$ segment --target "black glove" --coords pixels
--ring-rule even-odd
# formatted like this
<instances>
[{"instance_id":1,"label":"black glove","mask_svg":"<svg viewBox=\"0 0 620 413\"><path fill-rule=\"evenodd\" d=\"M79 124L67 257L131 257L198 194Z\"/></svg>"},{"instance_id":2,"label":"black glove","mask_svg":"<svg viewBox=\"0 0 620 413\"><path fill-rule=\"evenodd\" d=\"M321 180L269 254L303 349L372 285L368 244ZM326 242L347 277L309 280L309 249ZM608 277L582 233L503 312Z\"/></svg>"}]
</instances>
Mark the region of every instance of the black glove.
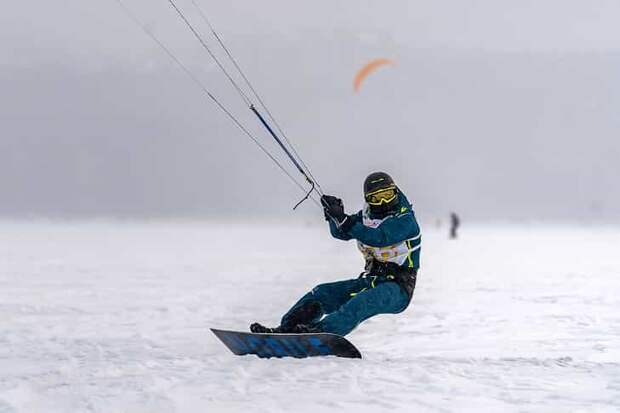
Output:
<instances>
[{"instance_id":1,"label":"black glove","mask_svg":"<svg viewBox=\"0 0 620 413\"><path fill-rule=\"evenodd\" d=\"M349 215L345 214L344 210L344 206L342 200L336 197L328 195L323 195L321 198L321 203L323 204L325 217L328 221L331 219L335 220L338 228L345 232L346 232L352 227L355 222L354 217Z\"/></svg>"},{"instance_id":2,"label":"black glove","mask_svg":"<svg viewBox=\"0 0 620 413\"><path fill-rule=\"evenodd\" d=\"M324 209L324 213L326 220L334 219L339 223L343 221L346 217L344 210L344 206L341 199L333 196L327 195L322 195L321 200Z\"/></svg>"}]
</instances>

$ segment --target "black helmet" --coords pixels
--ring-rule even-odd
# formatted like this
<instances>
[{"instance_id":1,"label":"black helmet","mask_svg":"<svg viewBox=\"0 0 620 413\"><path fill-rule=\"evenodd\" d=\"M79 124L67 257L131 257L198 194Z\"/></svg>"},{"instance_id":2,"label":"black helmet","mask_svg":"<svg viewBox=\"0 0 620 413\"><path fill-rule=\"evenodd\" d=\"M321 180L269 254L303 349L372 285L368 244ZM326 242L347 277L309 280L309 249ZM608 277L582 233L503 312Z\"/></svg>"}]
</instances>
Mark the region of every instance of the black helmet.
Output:
<instances>
[{"instance_id":1,"label":"black helmet","mask_svg":"<svg viewBox=\"0 0 620 413\"><path fill-rule=\"evenodd\" d=\"M398 189L393 180L387 173L381 172L373 172L364 180L364 195L366 202L369 206L371 214L377 217L382 218L392 213L396 212L399 204L398 193Z\"/></svg>"}]
</instances>

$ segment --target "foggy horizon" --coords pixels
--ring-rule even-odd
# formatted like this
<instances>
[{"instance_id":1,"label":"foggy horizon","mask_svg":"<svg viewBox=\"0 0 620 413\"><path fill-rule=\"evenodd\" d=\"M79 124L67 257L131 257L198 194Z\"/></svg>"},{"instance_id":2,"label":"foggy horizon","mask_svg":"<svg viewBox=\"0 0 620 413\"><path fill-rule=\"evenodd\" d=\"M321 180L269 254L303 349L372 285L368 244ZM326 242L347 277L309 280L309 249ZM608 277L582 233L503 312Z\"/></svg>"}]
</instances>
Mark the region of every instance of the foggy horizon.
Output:
<instances>
[{"instance_id":1,"label":"foggy horizon","mask_svg":"<svg viewBox=\"0 0 620 413\"><path fill-rule=\"evenodd\" d=\"M350 2L292 5L276 1L260 4L202 2L223 38L325 191L343 198L349 212L362 206L361 184L367 174L378 169L391 173L422 217L440 218L453 210L472 220L620 221L620 119L617 110L620 99L620 30L616 25L620 4L600 1L598 9L580 1L512 4L485 0L470 8L445 3L397 2L390 7ZM270 216L305 219L323 215L310 201L293 214L291 208L303 195L255 145L221 114L153 42L123 14L113 0L87 6L71 0L62 11L42 2L36 12L25 5L14 5L0 20L0 86L3 92L0 98L0 217L43 217ZM222 74L164 3L149 8L145 1L125 1L229 109L289 167ZM371 75L358 95L352 92L353 75L366 61L378 57L392 58L396 64ZM188 1L180 3L196 25L204 29Z\"/></svg>"}]
</instances>

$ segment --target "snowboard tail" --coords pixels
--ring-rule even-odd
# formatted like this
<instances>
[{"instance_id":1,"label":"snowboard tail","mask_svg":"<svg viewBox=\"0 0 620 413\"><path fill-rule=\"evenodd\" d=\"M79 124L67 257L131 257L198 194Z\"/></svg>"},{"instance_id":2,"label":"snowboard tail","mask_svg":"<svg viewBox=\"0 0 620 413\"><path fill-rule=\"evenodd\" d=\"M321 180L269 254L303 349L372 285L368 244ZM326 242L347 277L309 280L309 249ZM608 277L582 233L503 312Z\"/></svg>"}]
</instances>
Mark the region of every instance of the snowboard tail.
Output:
<instances>
[{"instance_id":1,"label":"snowboard tail","mask_svg":"<svg viewBox=\"0 0 620 413\"><path fill-rule=\"evenodd\" d=\"M338 357L353 358L362 358L361 353L346 339L338 335L326 333L292 334L266 334L210 329L235 355L255 355L261 358L275 358L289 357L302 358L333 355Z\"/></svg>"}]
</instances>

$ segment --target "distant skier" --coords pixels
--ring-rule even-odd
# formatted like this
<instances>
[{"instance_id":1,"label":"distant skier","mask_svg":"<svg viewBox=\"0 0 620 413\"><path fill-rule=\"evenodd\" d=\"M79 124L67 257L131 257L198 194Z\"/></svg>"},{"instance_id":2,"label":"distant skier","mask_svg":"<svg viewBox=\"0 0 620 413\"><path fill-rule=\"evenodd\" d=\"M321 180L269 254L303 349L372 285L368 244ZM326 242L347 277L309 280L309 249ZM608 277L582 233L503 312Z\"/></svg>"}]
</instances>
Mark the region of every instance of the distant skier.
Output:
<instances>
[{"instance_id":1,"label":"distant skier","mask_svg":"<svg viewBox=\"0 0 620 413\"><path fill-rule=\"evenodd\" d=\"M458 235L457 232L460 225L460 219L456 213L451 211L450 216L450 239L456 239Z\"/></svg>"},{"instance_id":2,"label":"distant skier","mask_svg":"<svg viewBox=\"0 0 620 413\"><path fill-rule=\"evenodd\" d=\"M344 336L353 330L361 322L377 314L399 313L405 310L411 301L416 282L416 277L420 260L421 234L412 206L388 174L381 172L369 174L364 183L365 208L354 215L345 214L342 200L325 194L321 199L332 236L345 241L355 239L366 261L365 270L358 278L318 285L313 290L302 297L282 318L280 327L270 328L254 322L250 327L251 331L257 333L302 333L325 332Z\"/></svg>"}]
</instances>

